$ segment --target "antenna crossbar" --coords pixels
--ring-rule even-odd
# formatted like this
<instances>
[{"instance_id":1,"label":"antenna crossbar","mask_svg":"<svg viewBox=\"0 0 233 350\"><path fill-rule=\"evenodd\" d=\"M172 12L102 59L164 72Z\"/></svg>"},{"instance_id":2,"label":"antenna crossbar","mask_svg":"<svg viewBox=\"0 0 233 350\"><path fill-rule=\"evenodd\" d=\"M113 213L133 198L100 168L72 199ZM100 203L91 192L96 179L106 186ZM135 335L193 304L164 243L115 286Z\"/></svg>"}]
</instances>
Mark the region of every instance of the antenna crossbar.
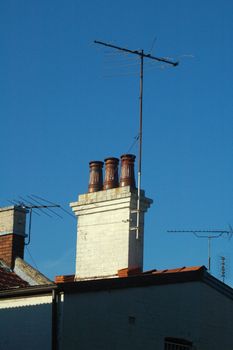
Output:
<instances>
[{"instance_id":1,"label":"antenna crossbar","mask_svg":"<svg viewBox=\"0 0 233 350\"><path fill-rule=\"evenodd\" d=\"M151 54L147 54L142 50L132 50L114 45L100 41L95 40L94 43L98 44L115 49L133 54L135 54L141 57L148 58L161 62L173 65L174 66L176 66L180 63L177 61L168 60L167 58L152 56Z\"/></svg>"},{"instance_id":2,"label":"antenna crossbar","mask_svg":"<svg viewBox=\"0 0 233 350\"><path fill-rule=\"evenodd\" d=\"M208 269L210 273L211 271L211 239L214 239L222 237L225 234L227 234L231 239L233 232L232 228L229 224L229 230L169 230L166 232L173 233L191 233L195 235L195 237L199 238L203 238L208 239ZM208 233L208 235L204 235L201 233ZM212 234L212 235L210 234L211 232Z\"/></svg>"}]
</instances>

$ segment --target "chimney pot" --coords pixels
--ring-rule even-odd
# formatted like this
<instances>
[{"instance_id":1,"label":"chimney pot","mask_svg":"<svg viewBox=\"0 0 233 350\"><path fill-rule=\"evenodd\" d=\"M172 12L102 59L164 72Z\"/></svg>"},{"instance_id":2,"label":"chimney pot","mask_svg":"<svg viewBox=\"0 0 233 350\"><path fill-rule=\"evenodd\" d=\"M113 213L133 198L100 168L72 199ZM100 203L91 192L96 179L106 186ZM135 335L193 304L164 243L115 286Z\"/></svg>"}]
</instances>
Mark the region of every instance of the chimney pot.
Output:
<instances>
[{"instance_id":1,"label":"chimney pot","mask_svg":"<svg viewBox=\"0 0 233 350\"><path fill-rule=\"evenodd\" d=\"M119 159L117 158L111 157L105 159L105 173L104 188L105 190L118 187L119 186L118 173L118 167Z\"/></svg>"},{"instance_id":2,"label":"chimney pot","mask_svg":"<svg viewBox=\"0 0 233 350\"><path fill-rule=\"evenodd\" d=\"M89 163L90 169L90 173L88 191L90 193L99 191L103 189L103 173L102 175L103 162L101 161L92 161Z\"/></svg>"},{"instance_id":3,"label":"chimney pot","mask_svg":"<svg viewBox=\"0 0 233 350\"><path fill-rule=\"evenodd\" d=\"M121 156L121 172L120 183L120 187L129 186L133 189L136 187L135 184L134 165L134 163L136 156L132 154L125 154Z\"/></svg>"}]
</instances>

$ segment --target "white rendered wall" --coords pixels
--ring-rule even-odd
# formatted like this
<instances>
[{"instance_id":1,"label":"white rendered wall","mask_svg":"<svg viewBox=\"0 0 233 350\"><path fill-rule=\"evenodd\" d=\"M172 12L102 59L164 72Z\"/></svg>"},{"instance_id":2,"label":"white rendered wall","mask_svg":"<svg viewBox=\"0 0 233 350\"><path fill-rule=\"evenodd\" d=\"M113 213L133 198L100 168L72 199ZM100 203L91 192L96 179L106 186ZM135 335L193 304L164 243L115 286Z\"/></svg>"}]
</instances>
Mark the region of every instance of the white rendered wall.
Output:
<instances>
[{"instance_id":1,"label":"white rendered wall","mask_svg":"<svg viewBox=\"0 0 233 350\"><path fill-rule=\"evenodd\" d=\"M143 262L144 214L152 202L143 195L141 201L141 227L139 239L136 239L136 230L129 229L136 226L136 213L135 213L137 197L137 192L130 192L130 186L118 188L80 195L78 202L71 203L71 207L78 219L77 232L76 275L76 279L87 279L116 276L119 269L128 268L142 268Z\"/></svg>"},{"instance_id":2,"label":"white rendered wall","mask_svg":"<svg viewBox=\"0 0 233 350\"><path fill-rule=\"evenodd\" d=\"M73 294L65 294L63 333L61 350L95 350L102 349L127 350L131 349L138 350L164 350L164 337L172 337L185 339L193 343L193 350L233 350L233 342L232 328L233 320L233 300L201 282L176 283L175 284L143 287Z\"/></svg>"},{"instance_id":3,"label":"white rendered wall","mask_svg":"<svg viewBox=\"0 0 233 350\"><path fill-rule=\"evenodd\" d=\"M27 210L16 206L9 206L11 207L6 207L0 208L0 235L12 234L13 233L24 236L25 234L26 216Z\"/></svg>"},{"instance_id":4,"label":"white rendered wall","mask_svg":"<svg viewBox=\"0 0 233 350\"><path fill-rule=\"evenodd\" d=\"M5 350L42 350L51 350L51 331L52 323L51 304L52 300L51 296L33 296L31 297L20 298L0 299L0 327L1 331L0 342L0 349Z\"/></svg>"},{"instance_id":5,"label":"white rendered wall","mask_svg":"<svg viewBox=\"0 0 233 350\"><path fill-rule=\"evenodd\" d=\"M214 289L210 289L206 284L202 284L201 289L201 304L202 306L200 312L200 329L201 327L200 336L201 350L220 350L228 350L233 349L233 299L228 298L223 296L221 293Z\"/></svg>"}]
</instances>

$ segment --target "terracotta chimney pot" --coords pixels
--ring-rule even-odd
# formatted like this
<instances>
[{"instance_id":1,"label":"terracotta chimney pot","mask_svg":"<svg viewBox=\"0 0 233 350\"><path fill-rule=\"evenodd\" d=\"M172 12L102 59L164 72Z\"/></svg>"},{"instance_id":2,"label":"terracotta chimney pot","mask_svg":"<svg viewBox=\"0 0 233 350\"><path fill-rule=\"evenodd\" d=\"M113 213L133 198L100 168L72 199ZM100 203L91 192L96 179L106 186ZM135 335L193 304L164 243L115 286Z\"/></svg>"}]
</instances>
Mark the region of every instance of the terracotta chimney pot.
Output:
<instances>
[{"instance_id":1,"label":"terracotta chimney pot","mask_svg":"<svg viewBox=\"0 0 233 350\"><path fill-rule=\"evenodd\" d=\"M101 161L92 161L89 163L90 169L90 174L88 190L89 193L94 192L101 191L103 188L103 172L102 174L103 162Z\"/></svg>"},{"instance_id":2,"label":"terracotta chimney pot","mask_svg":"<svg viewBox=\"0 0 233 350\"><path fill-rule=\"evenodd\" d=\"M120 159L111 157L112 158L106 158L105 161L105 173L104 188L105 190L118 187L119 186L118 173L118 168L119 160Z\"/></svg>"},{"instance_id":3,"label":"terracotta chimney pot","mask_svg":"<svg viewBox=\"0 0 233 350\"><path fill-rule=\"evenodd\" d=\"M125 154L121 156L121 170L120 183L120 187L129 186L131 186L131 188L135 188L135 181L134 168L134 164L136 156L132 154Z\"/></svg>"}]
</instances>

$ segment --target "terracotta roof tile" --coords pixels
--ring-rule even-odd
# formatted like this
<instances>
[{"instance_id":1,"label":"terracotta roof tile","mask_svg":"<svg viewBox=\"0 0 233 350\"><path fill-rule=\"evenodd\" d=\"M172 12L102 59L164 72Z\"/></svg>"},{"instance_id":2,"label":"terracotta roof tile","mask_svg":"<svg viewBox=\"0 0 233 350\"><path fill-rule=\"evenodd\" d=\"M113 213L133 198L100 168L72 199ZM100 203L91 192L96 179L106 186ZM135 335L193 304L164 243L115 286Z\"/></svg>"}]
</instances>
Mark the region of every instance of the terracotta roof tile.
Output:
<instances>
[{"instance_id":1,"label":"terracotta roof tile","mask_svg":"<svg viewBox=\"0 0 233 350\"><path fill-rule=\"evenodd\" d=\"M75 275L58 275L60 276L55 276L55 283L61 283L74 282L75 280Z\"/></svg>"},{"instance_id":2,"label":"terracotta roof tile","mask_svg":"<svg viewBox=\"0 0 233 350\"><path fill-rule=\"evenodd\" d=\"M199 266L185 267L186 266L178 268L172 269L155 270L151 270L143 272L143 274L163 274L176 273L192 271L197 271L203 268L201 267L203 266Z\"/></svg>"},{"instance_id":3,"label":"terracotta roof tile","mask_svg":"<svg viewBox=\"0 0 233 350\"><path fill-rule=\"evenodd\" d=\"M67 291L71 293L76 293L91 292L103 290L119 289L124 288L141 287L145 287L161 285L183 283L201 281L207 281L212 278L207 272L205 266L195 266L193 267L182 267L175 269L152 270L143 272L141 273L134 270L135 274L115 277L116 278L106 278L91 280L76 281L72 282L62 283L58 283L58 288L62 288L63 291ZM231 289L230 295L233 297L233 293ZM123 272L127 272L127 268L126 271L120 271Z\"/></svg>"},{"instance_id":4,"label":"terracotta roof tile","mask_svg":"<svg viewBox=\"0 0 233 350\"><path fill-rule=\"evenodd\" d=\"M4 290L14 288L23 287L27 287L28 285L28 283L22 279L9 269L1 266L0 269L0 290Z\"/></svg>"},{"instance_id":5,"label":"terracotta roof tile","mask_svg":"<svg viewBox=\"0 0 233 350\"><path fill-rule=\"evenodd\" d=\"M155 275L162 274L167 274L184 272L193 271L197 271L201 269L203 267L201 266L184 267L186 266L172 269L167 269L157 270L155 269L142 272L141 273L140 269L133 269L131 270L127 269L123 269L118 271L118 276L121 277L127 277L131 275L144 275L157 274Z\"/></svg>"},{"instance_id":6,"label":"terracotta roof tile","mask_svg":"<svg viewBox=\"0 0 233 350\"><path fill-rule=\"evenodd\" d=\"M138 275L142 273L141 269L139 268L134 268L128 269L130 268L126 268L124 269L118 270L118 277L126 277L134 275Z\"/></svg>"},{"instance_id":7,"label":"terracotta roof tile","mask_svg":"<svg viewBox=\"0 0 233 350\"><path fill-rule=\"evenodd\" d=\"M185 267L186 266L178 268L171 269L167 269L157 270L155 269L142 272L141 269L137 268L131 269L126 268L124 269L118 270L118 277L122 278L123 277L124 278L132 276L154 275L166 275L178 273L197 271L201 271L203 268L203 266L197 266ZM75 282L75 275L62 275L60 276L56 276L55 279L55 283L64 283Z\"/></svg>"}]
</instances>

